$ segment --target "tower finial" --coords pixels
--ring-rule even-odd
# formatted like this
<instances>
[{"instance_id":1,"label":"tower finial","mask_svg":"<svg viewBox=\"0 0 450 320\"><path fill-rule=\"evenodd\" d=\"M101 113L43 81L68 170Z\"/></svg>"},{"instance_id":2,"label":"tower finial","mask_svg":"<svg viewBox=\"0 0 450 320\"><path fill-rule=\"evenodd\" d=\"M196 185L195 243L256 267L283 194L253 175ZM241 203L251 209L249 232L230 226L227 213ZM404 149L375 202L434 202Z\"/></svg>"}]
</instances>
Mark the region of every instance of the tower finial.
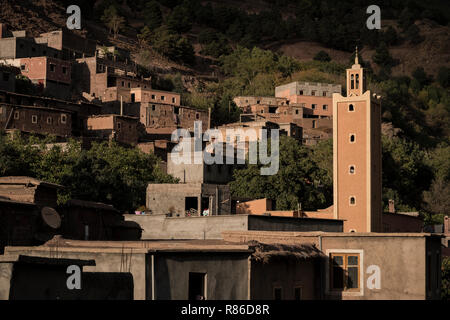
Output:
<instances>
[{"instance_id":1,"label":"tower finial","mask_svg":"<svg viewBox=\"0 0 450 320\"><path fill-rule=\"evenodd\" d=\"M355 64L359 64L358 57L358 47L356 46L355 60Z\"/></svg>"}]
</instances>

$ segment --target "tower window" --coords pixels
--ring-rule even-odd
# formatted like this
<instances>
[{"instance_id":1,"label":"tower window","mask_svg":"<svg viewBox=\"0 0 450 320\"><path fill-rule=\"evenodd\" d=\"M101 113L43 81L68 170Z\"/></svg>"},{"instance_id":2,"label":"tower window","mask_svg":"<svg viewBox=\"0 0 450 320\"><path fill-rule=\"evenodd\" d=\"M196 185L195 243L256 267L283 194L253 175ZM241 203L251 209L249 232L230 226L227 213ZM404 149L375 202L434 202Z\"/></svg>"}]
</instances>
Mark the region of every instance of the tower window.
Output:
<instances>
[{"instance_id":1,"label":"tower window","mask_svg":"<svg viewBox=\"0 0 450 320\"><path fill-rule=\"evenodd\" d=\"M354 89L354 76L352 73L351 78L351 89Z\"/></svg>"},{"instance_id":2,"label":"tower window","mask_svg":"<svg viewBox=\"0 0 450 320\"><path fill-rule=\"evenodd\" d=\"M355 166L351 165L349 168L349 172L350 174L354 174L355 172Z\"/></svg>"},{"instance_id":3,"label":"tower window","mask_svg":"<svg viewBox=\"0 0 450 320\"><path fill-rule=\"evenodd\" d=\"M351 134L350 137L350 143L354 143L356 139L355 134Z\"/></svg>"},{"instance_id":4,"label":"tower window","mask_svg":"<svg viewBox=\"0 0 450 320\"><path fill-rule=\"evenodd\" d=\"M356 78L356 89L360 88L359 87L359 76L357 73Z\"/></svg>"},{"instance_id":5,"label":"tower window","mask_svg":"<svg viewBox=\"0 0 450 320\"><path fill-rule=\"evenodd\" d=\"M349 200L350 205L352 205L352 206L356 204L356 198L353 196L351 196Z\"/></svg>"},{"instance_id":6,"label":"tower window","mask_svg":"<svg viewBox=\"0 0 450 320\"><path fill-rule=\"evenodd\" d=\"M354 107L353 104L350 104L349 107L349 111L352 112L354 111Z\"/></svg>"}]
</instances>

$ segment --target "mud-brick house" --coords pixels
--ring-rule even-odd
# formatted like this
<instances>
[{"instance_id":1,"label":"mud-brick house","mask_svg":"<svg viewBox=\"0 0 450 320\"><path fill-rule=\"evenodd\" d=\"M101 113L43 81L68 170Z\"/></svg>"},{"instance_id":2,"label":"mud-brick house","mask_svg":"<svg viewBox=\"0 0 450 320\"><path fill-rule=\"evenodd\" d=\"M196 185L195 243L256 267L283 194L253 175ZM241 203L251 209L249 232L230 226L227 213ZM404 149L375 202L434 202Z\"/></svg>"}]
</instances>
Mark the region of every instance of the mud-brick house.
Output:
<instances>
[{"instance_id":1,"label":"mud-brick house","mask_svg":"<svg viewBox=\"0 0 450 320\"><path fill-rule=\"evenodd\" d=\"M58 259L76 259L86 261L95 261L95 266L88 265L82 270L97 276L103 274L129 275L132 280L133 298L137 300L194 300L202 297L208 300L244 300L277 299L316 299L316 287L317 263L322 255L316 247L311 245L271 245L254 242L248 243L230 243L219 240L163 241L80 241L55 238L41 247L6 247L6 256L25 256L54 261L54 251L58 251ZM47 280L44 284L41 279L30 277L23 272L14 278L10 272L0 272L0 284L11 289L2 291L0 285L0 300L12 299L10 292L17 292L26 279L32 291L26 298L55 299L51 296L41 296L43 287L52 292L56 290L58 274L46 272L49 268L43 267ZM110 289L110 297L117 297L127 286ZM0 268L9 269L14 261L0 261ZM60 295L61 299L69 299L67 290L63 290ZM83 299L88 299L87 292L82 289L79 293ZM33 268L32 273L38 272Z\"/></svg>"},{"instance_id":2,"label":"mud-brick house","mask_svg":"<svg viewBox=\"0 0 450 320\"><path fill-rule=\"evenodd\" d=\"M0 253L6 245L37 245L42 244L50 239L55 235L58 228L58 218L53 215L53 211L49 212L49 208L56 207L57 201L57 190L63 187L58 185L44 182L28 177L0 177Z\"/></svg>"}]
</instances>

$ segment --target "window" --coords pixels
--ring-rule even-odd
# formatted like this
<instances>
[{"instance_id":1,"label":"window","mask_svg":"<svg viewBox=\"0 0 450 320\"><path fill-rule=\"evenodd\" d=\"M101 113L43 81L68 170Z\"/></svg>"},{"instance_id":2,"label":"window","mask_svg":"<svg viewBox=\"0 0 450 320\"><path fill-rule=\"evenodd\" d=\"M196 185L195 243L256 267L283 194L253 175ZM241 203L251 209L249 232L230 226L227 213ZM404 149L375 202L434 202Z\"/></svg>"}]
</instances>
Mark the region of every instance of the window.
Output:
<instances>
[{"instance_id":1,"label":"window","mask_svg":"<svg viewBox=\"0 0 450 320\"><path fill-rule=\"evenodd\" d=\"M351 89L354 89L354 76L352 73L351 78Z\"/></svg>"},{"instance_id":2,"label":"window","mask_svg":"<svg viewBox=\"0 0 450 320\"><path fill-rule=\"evenodd\" d=\"M54 64L50 64L50 70L51 72L55 72L56 68L56 65Z\"/></svg>"},{"instance_id":3,"label":"window","mask_svg":"<svg viewBox=\"0 0 450 320\"><path fill-rule=\"evenodd\" d=\"M17 120L20 118L19 111L15 111L14 115L14 119Z\"/></svg>"},{"instance_id":4,"label":"window","mask_svg":"<svg viewBox=\"0 0 450 320\"><path fill-rule=\"evenodd\" d=\"M117 124L117 127L120 131L121 127L121 123L119 121Z\"/></svg>"},{"instance_id":5,"label":"window","mask_svg":"<svg viewBox=\"0 0 450 320\"><path fill-rule=\"evenodd\" d=\"M151 99L155 100L155 95L153 93L151 96Z\"/></svg>"},{"instance_id":6,"label":"window","mask_svg":"<svg viewBox=\"0 0 450 320\"><path fill-rule=\"evenodd\" d=\"M51 117L47 117L47 124L52 124L53 122L53 118Z\"/></svg>"},{"instance_id":7,"label":"window","mask_svg":"<svg viewBox=\"0 0 450 320\"><path fill-rule=\"evenodd\" d=\"M36 124L38 119L37 115L32 115L32 123L35 124Z\"/></svg>"},{"instance_id":8,"label":"window","mask_svg":"<svg viewBox=\"0 0 450 320\"><path fill-rule=\"evenodd\" d=\"M67 74L67 67L62 67L62 72L63 74Z\"/></svg>"},{"instance_id":9,"label":"window","mask_svg":"<svg viewBox=\"0 0 450 320\"><path fill-rule=\"evenodd\" d=\"M257 104L260 104L260 100L257 100Z\"/></svg>"},{"instance_id":10,"label":"window","mask_svg":"<svg viewBox=\"0 0 450 320\"><path fill-rule=\"evenodd\" d=\"M302 288L300 287L295 287L294 290L294 300L301 300L302 292Z\"/></svg>"},{"instance_id":11,"label":"window","mask_svg":"<svg viewBox=\"0 0 450 320\"><path fill-rule=\"evenodd\" d=\"M156 110L156 106L154 105L152 105L152 111L155 111Z\"/></svg>"},{"instance_id":12,"label":"window","mask_svg":"<svg viewBox=\"0 0 450 320\"><path fill-rule=\"evenodd\" d=\"M317 124L316 125L316 120L313 120L312 123L312 128L316 128Z\"/></svg>"},{"instance_id":13,"label":"window","mask_svg":"<svg viewBox=\"0 0 450 320\"><path fill-rule=\"evenodd\" d=\"M356 77L356 89L360 88L359 87L359 74L357 74Z\"/></svg>"},{"instance_id":14,"label":"window","mask_svg":"<svg viewBox=\"0 0 450 320\"><path fill-rule=\"evenodd\" d=\"M354 196L351 196L349 200L350 205L354 206L356 204L356 200Z\"/></svg>"},{"instance_id":15,"label":"window","mask_svg":"<svg viewBox=\"0 0 450 320\"><path fill-rule=\"evenodd\" d=\"M280 287L275 287L273 291L274 300L282 300L282 288Z\"/></svg>"},{"instance_id":16,"label":"window","mask_svg":"<svg viewBox=\"0 0 450 320\"><path fill-rule=\"evenodd\" d=\"M312 96L315 96L316 91L314 90L312 90L311 93Z\"/></svg>"},{"instance_id":17,"label":"window","mask_svg":"<svg viewBox=\"0 0 450 320\"><path fill-rule=\"evenodd\" d=\"M330 255L330 276L330 286L331 290L338 291L359 291L360 257L360 253L350 253L342 254L338 253L334 254L334 253Z\"/></svg>"},{"instance_id":18,"label":"window","mask_svg":"<svg viewBox=\"0 0 450 320\"><path fill-rule=\"evenodd\" d=\"M323 110L328 110L328 105L323 105Z\"/></svg>"},{"instance_id":19,"label":"window","mask_svg":"<svg viewBox=\"0 0 450 320\"><path fill-rule=\"evenodd\" d=\"M327 92L325 91L323 91L323 97L326 97L327 96Z\"/></svg>"},{"instance_id":20,"label":"window","mask_svg":"<svg viewBox=\"0 0 450 320\"><path fill-rule=\"evenodd\" d=\"M128 88L131 88L131 84L132 83L128 82Z\"/></svg>"},{"instance_id":21,"label":"window","mask_svg":"<svg viewBox=\"0 0 450 320\"><path fill-rule=\"evenodd\" d=\"M350 134L350 143L354 143L356 139L355 136L355 134Z\"/></svg>"},{"instance_id":22,"label":"window","mask_svg":"<svg viewBox=\"0 0 450 320\"><path fill-rule=\"evenodd\" d=\"M303 90L300 90L299 94L302 95L303 95Z\"/></svg>"},{"instance_id":23,"label":"window","mask_svg":"<svg viewBox=\"0 0 450 320\"><path fill-rule=\"evenodd\" d=\"M165 96L161 96L161 100L164 101L165 101Z\"/></svg>"},{"instance_id":24,"label":"window","mask_svg":"<svg viewBox=\"0 0 450 320\"><path fill-rule=\"evenodd\" d=\"M207 274L205 273L189 272L189 282L188 287L189 295L188 299L191 300L206 300L206 283L207 279L206 278ZM197 200L196 197L195 200Z\"/></svg>"},{"instance_id":25,"label":"window","mask_svg":"<svg viewBox=\"0 0 450 320\"><path fill-rule=\"evenodd\" d=\"M174 96L172 99L172 103L176 103L176 98Z\"/></svg>"},{"instance_id":26,"label":"window","mask_svg":"<svg viewBox=\"0 0 450 320\"><path fill-rule=\"evenodd\" d=\"M61 116L61 122L62 124L66 124L67 122L67 115L63 114Z\"/></svg>"},{"instance_id":27,"label":"window","mask_svg":"<svg viewBox=\"0 0 450 320\"><path fill-rule=\"evenodd\" d=\"M196 113L196 119L200 119L200 117L199 113Z\"/></svg>"},{"instance_id":28,"label":"window","mask_svg":"<svg viewBox=\"0 0 450 320\"><path fill-rule=\"evenodd\" d=\"M316 104L312 104L312 110L315 110L317 105Z\"/></svg>"},{"instance_id":29,"label":"window","mask_svg":"<svg viewBox=\"0 0 450 320\"><path fill-rule=\"evenodd\" d=\"M125 82L123 80L121 83L122 88L123 87L125 86Z\"/></svg>"},{"instance_id":30,"label":"window","mask_svg":"<svg viewBox=\"0 0 450 320\"><path fill-rule=\"evenodd\" d=\"M21 71L25 71L26 69L26 65L25 64L20 66Z\"/></svg>"},{"instance_id":31,"label":"window","mask_svg":"<svg viewBox=\"0 0 450 320\"><path fill-rule=\"evenodd\" d=\"M299 110L297 108L295 111L296 116L297 115L299 114Z\"/></svg>"},{"instance_id":32,"label":"window","mask_svg":"<svg viewBox=\"0 0 450 320\"><path fill-rule=\"evenodd\" d=\"M350 174L354 174L355 172L355 166L351 165L349 168L349 172Z\"/></svg>"},{"instance_id":33,"label":"window","mask_svg":"<svg viewBox=\"0 0 450 320\"><path fill-rule=\"evenodd\" d=\"M350 104L349 107L349 111L352 112L354 111L354 107L353 104Z\"/></svg>"}]
</instances>

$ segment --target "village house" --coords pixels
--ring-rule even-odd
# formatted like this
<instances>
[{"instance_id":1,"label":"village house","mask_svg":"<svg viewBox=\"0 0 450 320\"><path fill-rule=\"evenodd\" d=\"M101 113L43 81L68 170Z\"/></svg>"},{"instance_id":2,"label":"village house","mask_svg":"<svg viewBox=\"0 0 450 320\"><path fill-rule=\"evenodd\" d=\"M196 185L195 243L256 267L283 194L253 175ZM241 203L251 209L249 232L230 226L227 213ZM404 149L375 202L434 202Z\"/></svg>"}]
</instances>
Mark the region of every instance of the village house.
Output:
<instances>
[{"instance_id":1,"label":"village house","mask_svg":"<svg viewBox=\"0 0 450 320\"><path fill-rule=\"evenodd\" d=\"M94 115L87 118L85 127L86 129L85 136L97 138L101 140L114 141L127 145L135 146L138 142L140 134L138 118L116 114L104 114L100 115Z\"/></svg>"},{"instance_id":2,"label":"village house","mask_svg":"<svg viewBox=\"0 0 450 320\"><path fill-rule=\"evenodd\" d=\"M0 300L26 298L55 299L55 290L60 299L74 299L77 295L83 299L93 299L101 297L106 293L99 287L95 287L88 281L87 289L78 290L76 295L58 284L61 272L44 272L50 268L26 268L30 273L16 267L21 262L42 259L48 263L52 262L80 260L91 262L83 268L82 282L87 278L85 272L89 272L91 277L111 274L122 275L130 275L131 286L125 285L110 293L110 299L126 299L117 292L128 292L128 288L132 287L134 300L195 300L199 298L210 300L250 300L273 299L274 295L278 299L313 299L319 297L314 272L320 264L320 259L322 255L316 247L309 245L268 245L255 242L247 243L228 243L220 240L182 241L99 242L83 241L69 241L57 237L41 247L6 247L6 254L0 261L0 284ZM272 288L272 282L265 285L268 276L287 291L281 296L279 290ZM27 280L37 285L25 290L23 283ZM57 247L58 259L52 258L52 253ZM52 294L43 295L45 287ZM44 274L46 281L40 279Z\"/></svg>"},{"instance_id":3,"label":"village house","mask_svg":"<svg viewBox=\"0 0 450 320\"><path fill-rule=\"evenodd\" d=\"M140 121L145 127L147 134L154 139L166 139L171 140L171 135L174 130L182 128L187 130L192 133L194 130L194 124L198 121L202 123L202 132L206 131L209 127L210 123L210 115L207 111L181 105L152 102L140 102ZM179 102L179 95L174 93L173 97ZM172 93L168 92L166 93L170 95Z\"/></svg>"},{"instance_id":4,"label":"village house","mask_svg":"<svg viewBox=\"0 0 450 320\"><path fill-rule=\"evenodd\" d=\"M127 102L131 102L131 89L141 87L145 89L151 88L151 84L150 79L144 79L138 76L136 65L113 60L106 58L100 58L95 56L84 58L76 59L76 63L73 65L74 71L74 79L77 83L76 90L80 92L84 93L85 98L91 99L98 99L104 102L120 101Z\"/></svg>"},{"instance_id":5,"label":"village house","mask_svg":"<svg viewBox=\"0 0 450 320\"><path fill-rule=\"evenodd\" d=\"M2 129L7 132L12 132L16 131L28 134L47 135L53 135L59 138L67 139L72 136L72 122L73 112L68 110L47 107L33 106L11 105L0 103L0 124Z\"/></svg>"},{"instance_id":6,"label":"village house","mask_svg":"<svg viewBox=\"0 0 450 320\"><path fill-rule=\"evenodd\" d=\"M72 81L71 76L71 63L67 61L45 56L40 57L36 57L15 59L6 59L2 61L11 66L16 67L20 70L21 74L31 80L37 87L41 89L42 93L62 99L67 99L72 97L71 86Z\"/></svg>"},{"instance_id":7,"label":"village house","mask_svg":"<svg viewBox=\"0 0 450 320\"><path fill-rule=\"evenodd\" d=\"M69 137L74 136L78 137L82 135L85 130L85 122L88 116L102 113L102 107L98 105L86 102L73 102L47 97L0 91L0 127L4 130L9 130L18 131L25 133L43 135L52 134L65 141Z\"/></svg>"},{"instance_id":8,"label":"village house","mask_svg":"<svg viewBox=\"0 0 450 320\"><path fill-rule=\"evenodd\" d=\"M332 109L332 101L334 93L341 93L341 86L337 85L322 83L300 82L293 82L275 88L275 98L284 98L288 100L290 105L295 104L302 104L304 107L304 117L321 118L331 118L333 114Z\"/></svg>"},{"instance_id":9,"label":"village house","mask_svg":"<svg viewBox=\"0 0 450 320\"><path fill-rule=\"evenodd\" d=\"M79 36L65 28L62 29L40 34L41 35L35 38L36 43L42 44L47 46L47 47L56 49L62 52L62 55L65 60L71 60L79 58L94 56L96 51L97 46L95 41Z\"/></svg>"}]
</instances>

